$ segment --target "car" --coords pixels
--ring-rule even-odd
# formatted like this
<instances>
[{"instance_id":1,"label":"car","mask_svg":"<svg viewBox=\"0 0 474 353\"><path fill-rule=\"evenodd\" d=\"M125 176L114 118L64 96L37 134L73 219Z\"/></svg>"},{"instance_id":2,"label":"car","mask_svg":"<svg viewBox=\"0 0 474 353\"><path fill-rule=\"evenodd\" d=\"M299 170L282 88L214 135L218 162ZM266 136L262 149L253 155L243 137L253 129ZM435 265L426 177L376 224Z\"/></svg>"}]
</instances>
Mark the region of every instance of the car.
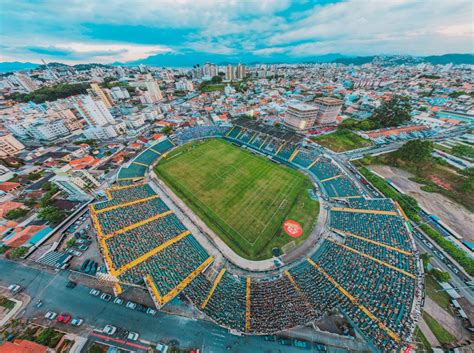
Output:
<instances>
[{"instance_id":1,"label":"car","mask_svg":"<svg viewBox=\"0 0 474 353\"><path fill-rule=\"evenodd\" d=\"M57 313L52 311L48 311L45 315L44 318L50 320L52 320L56 318L57 317Z\"/></svg>"},{"instance_id":2,"label":"car","mask_svg":"<svg viewBox=\"0 0 474 353\"><path fill-rule=\"evenodd\" d=\"M136 308L137 304L131 301L128 301L126 304L126 308L128 308L134 310Z\"/></svg>"},{"instance_id":3,"label":"car","mask_svg":"<svg viewBox=\"0 0 474 353\"><path fill-rule=\"evenodd\" d=\"M120 298L116 297L113 302L115 304L122 305L124 302L124 300Z\"/></svg>"},{"instance_id":4,"label":"car","mask_svg":"<svg viewBox=\"0 0 474 353\"><path fill-rule=\"evenodd\" d=\"M91 260L89 259L88 259L84 261L81 267L81 271L84 272L85 272L85 271Z\"/></svg>"},{"instance_id":5,"label":"car","mask_svg":"<svg viewBox=\"0 0 474 353\"><path fill-rule=\"evenodd\" d=\"M94 262L93 261L89 261L83 272L88 273L91 271L91 268Z\"/></svg>"},{"instance_id":6,"label":"car","mask_svg":"<svg viewBox=\"0 0 474 353\"><path fill-rule=\"evenodd\" d=\"M105 300L103 301L109 302L111 299L112 298L111 295L107 294L108 293L103 293L100 297L100 299Z\"/></svg>"},{"instance_id":7,"label":"car","mask_svg":"<svg viewBox=\"0 0 474 353\"><path fill-rule=\"evenodd\" d=\"M96 296L96 297L100 295L102 293L99 290L95 289L91 289L89 293L90 295L95 296Z\"/></svg>"},{"instance_id":8,"label":"car","mask_svg":"<svg viewBox=\"0 0 474 353\"><path fill-rule=\"evenodd\" d=\"M146 311L146 314L154 316L154 314L155 316L157 312L156 310L152 308L148 308Z\"/></svg>"},{"instance_id":9,"label":"car","mask_svg":"<svg viewBox=\"0 0 474 353\"><path fill-rule=\"evenodd\" d=\"M77 283L73 281L68 281L67 285L65 286L68 288L72 289L76 287L77 285Z\"/></svg>"},{"instance_id":10,"label":"car","mask_svg":"<svg viewBox=\"0 0 474 353\"><path fill-rule=\"evenodd\" d=\"M111 325L106 325L102 331L104 333L111 336L112 335L114 335L117 330L117 328L115 326Z\"/></svg>"},{"instance_id":11,"label":"car","mask_svg":"<svg viewBox=\"0 0 474 353\"><path fill-rule=\"evenodd\" d=\"M13 284L8 287L8 290L13 293L19 293L22 289L23 288L19 285L17 284Z\"/></svg>"},{"instance_id":12,"label":"car","mask_svg":"<svg viewBox=\"0 0 474 353\"><path fill-rule=\"evenodd\" d=\"M84 244L82 244L78 246L78 249L83 252L88 250L88 246Z\"/></svg>"},{"instance_id":13,"label":"car","mask_svg":"<svg viewBox=\"0 0 474 353\"><path fill-rule=\"evenodd\" d=\"M147 311L147 307L143 305L139 304L138 303L135 309L138 311L146 313L145 312Z\"/></svg>"},{"instance_id":14,"label":"car","mask_svg":"<svg viewBox=\"0 0 474 353\"><path fill-rule=\"evenodd\" d=\"M70 323L72 324L70 325L77 326L81 326L83 324L84 320L80 318L76 318L72 319Z\"/></svg>"},{"instance_id":15,"label":"car","mask_svg":"<svg viewBox=\"0 0 474 353\"><path fill-rule=\"evenodd\" d=\"M71 319L71 315L70 315L66 313L62 313L58 316L57 321L65 324L69 322Z\"/></svg>"},{"instance_id":16,"label":"car","mask_svg":"<svg viewBox=\"0 0 474 353\"><path fill-rule=\"evenodd\" d=\"M139 337L139 334L135 332L129 332L127 336L127 339L130 341L137 341Z\"/></svg>"},{"instance_id":17,"label":"car","mask_svg":"<svg viewBox=\"0 0 474 353\"><path fill-rule=\"evenodd\" d=\"M95 275L97 271L98 264L97 262L93 262L93 266L92 264L91 269L89 273L93 275Z\"/></svg>"}]
</instances>

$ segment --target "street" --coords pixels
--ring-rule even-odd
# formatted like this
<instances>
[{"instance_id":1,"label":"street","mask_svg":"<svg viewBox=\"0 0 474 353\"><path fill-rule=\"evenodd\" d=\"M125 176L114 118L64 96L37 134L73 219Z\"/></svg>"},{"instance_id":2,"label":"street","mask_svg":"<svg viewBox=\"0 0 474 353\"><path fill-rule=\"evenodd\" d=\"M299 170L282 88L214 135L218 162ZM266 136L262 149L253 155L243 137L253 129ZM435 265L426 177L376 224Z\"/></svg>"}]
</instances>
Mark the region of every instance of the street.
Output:
<instances>
[{"instance_id":1,"label":"street","mask_svg":"<svg viewBox=\"0 0 474 353\"><path fill-rule=\"evenodd\" d=\"M62 271L55 274L4 259L0 259L0 285L7 286L13 283L18 284L25 288L26 293L31 296L31 300L23 316L30 318L41 318L46 311L66 312L75 317L83 318L88 326L99 329L109 324L140 333L140 338L153 342L177 340L182 347L195 348L200 348L202 352L239 352L243 353L266 352L285 352L293 353L307 351L298 348L283 346L278 343L265 341L263 337L253 336L237 336L229 334L226 330L206 321L199 321L160 312L154 317L109 302L105 302L96 297L89 295L89 288L79 285L73 289L65 288L68 281L68 271ZM328 347L328 352L344 352L344 350ZM43 306L39 309L34 305L38 300L42 300Z\"/></svg>"}]
</instances>

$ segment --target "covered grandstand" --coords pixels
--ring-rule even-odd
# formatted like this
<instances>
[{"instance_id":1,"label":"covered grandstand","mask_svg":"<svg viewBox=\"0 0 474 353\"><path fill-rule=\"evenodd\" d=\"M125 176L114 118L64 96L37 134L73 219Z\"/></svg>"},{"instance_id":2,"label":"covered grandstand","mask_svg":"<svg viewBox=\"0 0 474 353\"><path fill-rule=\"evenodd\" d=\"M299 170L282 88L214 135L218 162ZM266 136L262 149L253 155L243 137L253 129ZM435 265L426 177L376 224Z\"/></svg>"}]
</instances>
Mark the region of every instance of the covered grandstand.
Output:
<instances>
[{"instance_id":1,"label":"covered grandstand","mask_svg":"<svg viewBox=\"0 0 474 353\"><path fill-rule=\"evenodd\" d=\"M357 185L333 160L314 147L302 147L300 136L285 130L263 126L249 119L238 119L233 127L201 126L180 131L173 137L174 143L167 139L157 143L135 157L128 167L120 170L117 181L119 185L107 191L108 200L91 205L91 213L109 273L117 279L115 286L116 294L121 294L123 284L145 285L159 308L181 292L200 310L216 323L233 331L248 334L270 334L307 324L333 312L335 308L344 316L376 351L400 350L412 343L423 294L422 273L412 235L401 213L390 199L366 199ZM266 277L233 273L225 264L215 264L214 260L172 211L147 183L135 182L144 178L149 167L177 144L183 144L192 140L211 137L223 138L268 156L295 169L304 170L319 184L322 192L334 202L329 212L328 227L334 235L322 241L321 246L305 259L270 273Z\"/></svg>"}]
</instances>

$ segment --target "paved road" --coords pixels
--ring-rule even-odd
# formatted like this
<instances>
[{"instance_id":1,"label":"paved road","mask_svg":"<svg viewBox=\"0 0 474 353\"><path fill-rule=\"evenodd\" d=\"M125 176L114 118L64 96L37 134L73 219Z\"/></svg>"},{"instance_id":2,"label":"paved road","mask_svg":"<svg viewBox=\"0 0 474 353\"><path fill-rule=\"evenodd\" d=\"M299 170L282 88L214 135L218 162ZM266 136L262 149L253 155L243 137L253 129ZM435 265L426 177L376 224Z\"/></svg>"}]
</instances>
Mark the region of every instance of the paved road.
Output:
<instances>
[{"instance_id":1,"label":"paved road","mask_svg":"<svg viewBox=\"0 0 474 353\"><path fill-rule=\"evenodd\" d=\"M203 352L208 353L232 352L246 353L263 352L271 353L283 352L287 353L309 352L305 350L285 346L272 342L267 342L261 337L252 336L246 337L238 337L230 334L225 330L211 323L204 321L198 321L160 312L154 317L113 304L105 302L88 294L89 288L79 285L73 289L66 289L68 271L52 273L29 267L16 262L0 259L0 285L7 285L15 283L23 286L32 299L24 314L28 318L41 318L46 311L51 310L59 312L66 312L84 319L86 324L92 327L100 328L108 324L119 326L131 331L139 332L143 339L154 342L173 339L178 340L183 347L191 347L204 348ZM44 304L40 309L35 308L35 303L41 299ZM344 352L344 350L329 348L329 352Z\"/></svg>"}]
</instances>

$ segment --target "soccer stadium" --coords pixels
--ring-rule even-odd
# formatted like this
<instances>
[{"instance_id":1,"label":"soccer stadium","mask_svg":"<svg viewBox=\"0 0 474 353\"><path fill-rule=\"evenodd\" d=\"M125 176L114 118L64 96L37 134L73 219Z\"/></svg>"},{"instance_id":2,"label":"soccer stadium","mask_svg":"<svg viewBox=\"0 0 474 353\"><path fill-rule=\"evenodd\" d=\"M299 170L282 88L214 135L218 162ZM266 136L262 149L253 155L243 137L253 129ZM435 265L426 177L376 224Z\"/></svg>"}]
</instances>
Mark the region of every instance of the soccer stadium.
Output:
<instances>
[{"instance_id":1,"label":"soccer stadium","mask_svg":"<svg viewBox=\"0 0 474 353\"><path fill-rule=\"evenodd\" d=\"M115 185L107 190L107 199L91 205L90 210L108 272L107 279L113 282L117 296L128 286L146 287L157 307L161 308L180 293L210 320L236 334L267 335L306 325L337 311L376 352L400 351L412 345L423 298L422 270L412 234L402 210L391 199L369 199L358 183L319 146L288 130L267 126L248 119L237 119L230 125L198 126L182 130L149 146L118 171Z\"/></svg>"}]
</instances>

